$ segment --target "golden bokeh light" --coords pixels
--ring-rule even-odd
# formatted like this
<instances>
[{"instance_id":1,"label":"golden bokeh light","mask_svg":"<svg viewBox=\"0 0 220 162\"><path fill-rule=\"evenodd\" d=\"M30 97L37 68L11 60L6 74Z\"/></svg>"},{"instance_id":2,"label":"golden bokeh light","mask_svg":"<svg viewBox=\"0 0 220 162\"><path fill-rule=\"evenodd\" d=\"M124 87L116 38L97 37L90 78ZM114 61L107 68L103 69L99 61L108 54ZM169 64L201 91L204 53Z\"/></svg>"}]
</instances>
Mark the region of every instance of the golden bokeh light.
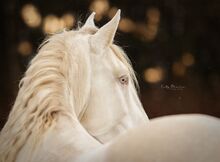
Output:
<instances>
[{"instance_id":1,"label":"golden bokeh light","mask_svg":"<svg viewBox=\"0 0 220 162\"><path fill-rule=\"evenodd\" d=\"M38 10L34 5L30 4L27 4L22 8L21 13L22 19L24 20L25 24L26 24L30 27L34 27L32 28L40 26L42 19L40 14Z\"/></svg>"},{"instance_id":2,"label":"golden bokeh light","mask_svg":"<svg viewBox=\"0 0 220 162\"><path fill-rule=\"evenodd\" d=\"M46 33L50 34L55 33L65 28L65 24L63 19L60 19L54 15L49 15L45 17L44 20L43 25L43 29L44 33Z\"/></svg>"},{"instance_id":3,"label":"golden bokeh light","mask_svg":"<svg viewBox=\"0 0 220 162\"><path fill-rule=\"evenodd\" d=\"M154 24L158 24L160 21L160 11L156 8L151 8L146 11L146 16L148 20L148 23Z\"/></svg>"},{"instance_id":4,"label":"golden bokeh light","mask_svg":"<svg viewBox=\"0 0 220 162\"><path fill-rule=\"evenodd\" d=\"M108 16L110 19L114 17L114 16L118 10L118 8L116 7L111 7L108 12Z\"/></svg>"},{"instance_id":5,"label":"golden bokeh light","mask_svg":"<svg viewBox=\"0 0 220 162\"><path fill-rule=\"evenodd\" d=\"M159 82L163 79L164 75L164 70L160 67L157 67L153 68L149 68L144 71L144 77L145 81L151 83L155 83Z\"/></svg>"},{"instance_id":6,"label":"golden bokeh light","mask_svg":"<svg viewBox=\"0 0 220 162\"><path fill-rule=\"evenodd\" d=\"M144 33L144 35L146 40L151 41L155 39L157 35L158 31L158 25L152 24L147 24L146 29Z\"/></svg>"},{"instance_id":7,"label":"golden bokeh light","mask_svg":"<svg viewBox=\"0 0 220 162\"><path fill-rule=\"evenodd\" d=\"M75 24L76 21L75 18L72 14L68 13L66 14L64 14L61 19L63 20L66 28L72 28Z\"/></svg>"},{"instance_id":8,"label":"golden bokeh light","mask_svg":"<svg viewBox=\"0 0 220 162\"><path fill-rule=\"evenodd\" d=\"M43 25L43 29L44 33L50 34L55 33L64 29L64 28L68 28L69 29L73 27L74 26L76 21L74 15L70 14L71 13L67 13L65 14L60 18L54 15L48 15L44 18Z\"/></svg>"},{"instance_id":9,"label":"golden bokeh light","mask_svg":"<svg viewBox=\"0 0 220 162\"><path fill-rule=\"evenodd\" d=\"M96 12L95 20L100 21L104 15L108 12L109 8L109 4L108 0L95 0L91 3L90 7L90 11L95 12Z\"/></svg>"},{"instance_id":10,"label":"golden bokeh light","mask_svg":"<svg viewBox=\"0 0 220 162\"><path fill-rule=\"evenodd\" d=\"M146 29L144 31L144 36L147 41L151 41L155 39L158 33L160 20L160 11L156 8L151 8L146 11L147 22Z\"/></svg>"},{"instance_id":11,"label":"golden bokeh light","mask_svg":"<svg viewBox=\"0 0 220 162\"><path fill-rule=\"evenodd\" d=\"M172 67L172 72L173 70L174 75L179 76L184 76L186 71L186 68L182 62L175 62Z\"/></svg>"},{"instance_id":12,"label":"golden bokeh light","mask_svg":"<svg viewBox=\"0 0 220 162\"><path fill-rule=\"evenodd\" d=\"M30 42L26 41L23 41L19 43L17 49L20 55L21 54L22 56L26 56L31 54L33 50L32 44Z\"/></svg>"},{"instance_id":13,"label":"golden bokeh light","mask_svg":"<svg viewBox=\"0 0 220 162\"><path fill-rule=\"evenodd\" d=\"M185 53L184 55L183 53L182 60L183 65L188 66L192 66L194 63L195 62L194 57L191 53Z\"/></svg>"},{"instance_id":14,"label":"golden bokeh light","mask_svg":"<svg viewBox=\"0 0 220 162\"><path fill-rule=\"evenodd\" d=\"M135 29L135 25L133 21L130 19L126 18L122 18L119 24L119 29L124 32L131 32Z\"/></svg>"}]
</instances>

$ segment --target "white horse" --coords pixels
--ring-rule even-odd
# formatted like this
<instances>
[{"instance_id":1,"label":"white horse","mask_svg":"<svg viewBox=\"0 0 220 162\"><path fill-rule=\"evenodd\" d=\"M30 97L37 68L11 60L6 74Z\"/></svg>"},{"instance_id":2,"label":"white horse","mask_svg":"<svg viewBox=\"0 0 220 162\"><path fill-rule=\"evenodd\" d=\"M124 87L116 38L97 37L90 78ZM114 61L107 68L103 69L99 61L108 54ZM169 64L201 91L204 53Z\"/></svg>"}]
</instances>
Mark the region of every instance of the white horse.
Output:
<instances>
[{"instance_id":1,"label":"white horse","mask_svg":"<svg viewBox=\"0 0 220 162\"><path fill-rule=\"evenodd\" d=\"M87 162L85 161L96 162L148 161L150 162L155 161L160 162L189 161L198 162L204 159L207 161L216 162L220 160L219 149L220 123L218 119L211 117L198 115L169 117L156 119L149 122L149 120L139 100L135 87L137 83L134 72L128 59L122 49L114 44L113 41L120 19L120 9L109 23L98 29L93 23L94 13L91 14L83 27L78 30L72 31L66 31L52 36L42 44L38 53L32 61L20 84L20 89L14 105L11 111L7 122L1 132L0 137L0 162Z\"/></svg>"}]
</instances>

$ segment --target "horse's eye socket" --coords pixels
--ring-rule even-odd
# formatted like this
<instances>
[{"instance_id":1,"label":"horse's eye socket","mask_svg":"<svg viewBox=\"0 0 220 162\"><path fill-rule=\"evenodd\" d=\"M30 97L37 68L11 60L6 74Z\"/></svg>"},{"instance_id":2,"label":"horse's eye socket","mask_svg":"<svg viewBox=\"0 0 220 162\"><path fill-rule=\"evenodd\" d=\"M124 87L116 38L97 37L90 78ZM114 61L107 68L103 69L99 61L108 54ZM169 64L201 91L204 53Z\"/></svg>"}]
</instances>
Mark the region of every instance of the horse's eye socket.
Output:
<instances>
[{"instance_id":1,"label":"horse's eye socket","mask_svg":"<svg viewBox=\"0 0 220 162\"><path fill-rule=\"evenodd\" d=\"M127 75L124 75L120 77L119 80L122 85L127 85L129 81L129 79Z\"/></svg>"}]
</instances>

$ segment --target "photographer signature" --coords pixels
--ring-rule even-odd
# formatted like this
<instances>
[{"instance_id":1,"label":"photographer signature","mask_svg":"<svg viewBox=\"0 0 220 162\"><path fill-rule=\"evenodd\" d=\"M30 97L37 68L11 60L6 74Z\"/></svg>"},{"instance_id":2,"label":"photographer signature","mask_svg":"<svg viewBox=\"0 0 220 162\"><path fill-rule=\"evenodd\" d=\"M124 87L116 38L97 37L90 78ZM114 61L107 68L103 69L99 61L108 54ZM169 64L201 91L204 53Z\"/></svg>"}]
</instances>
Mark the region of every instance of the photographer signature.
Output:
<instances>
[{"instance_id":1,"label":"photographer signature","mask_svg":"<svg viewBox=\"0 0 220 162\"><path fill-rule=\"evenodd\" d=\"M161 84L161 88L163 89L170 90L184 90L185 88L185 86L179 85L170 84L170 85L165 84Z\"/></svg>"}]
</instances>

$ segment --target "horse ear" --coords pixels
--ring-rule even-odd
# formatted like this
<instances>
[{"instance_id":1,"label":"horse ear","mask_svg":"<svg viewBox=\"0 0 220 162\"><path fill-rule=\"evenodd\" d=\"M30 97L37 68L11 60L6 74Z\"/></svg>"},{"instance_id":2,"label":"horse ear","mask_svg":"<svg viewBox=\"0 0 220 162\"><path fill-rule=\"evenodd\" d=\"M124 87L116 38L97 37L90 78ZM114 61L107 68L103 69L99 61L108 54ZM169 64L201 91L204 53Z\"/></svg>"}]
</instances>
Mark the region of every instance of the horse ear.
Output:
<instances>
[{"instance_id":1,"label":"horse ear","mask_svg":"<svg viewBox=\"0 0 220 162\"><path fill-rule=\"evenodd\" d=\"M120 11L121 13L120 8L115 15L111 20L112 21L110 21L102 27L91 37L91 41L92 45L99 46L99 49L101 45L102 48L106 47L112 43L117 29L119 24L120 18Z\"/></svg>"},{"instance_id":2,"label":"horse ear","mask_svg":"<svg viewBox=\"0 0 220 162\"><path fill-rule=\"evenodd\" d=\"M94 20L95 12L92 12L88 18L87 19L85 23L81 29L82 30L86 29L87 28L96 28L95 23L94 25Z\"/></svg>"}]
</instances>

